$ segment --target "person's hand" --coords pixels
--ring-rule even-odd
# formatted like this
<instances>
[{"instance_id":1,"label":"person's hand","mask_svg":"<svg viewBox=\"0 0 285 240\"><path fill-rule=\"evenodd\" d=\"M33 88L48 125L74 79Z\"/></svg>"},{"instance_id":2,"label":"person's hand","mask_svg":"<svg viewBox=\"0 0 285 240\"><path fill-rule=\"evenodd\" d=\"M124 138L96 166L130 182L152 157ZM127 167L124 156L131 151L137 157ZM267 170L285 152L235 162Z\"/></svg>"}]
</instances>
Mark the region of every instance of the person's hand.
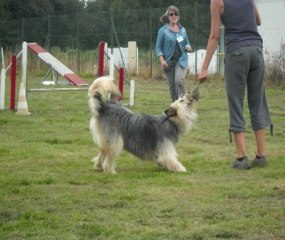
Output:
<instances>
[{"instance_id":1,"label":"person's hand","mask_svg":"<svg viewBox=\"0 0 285 240\"><path fill-rule=\"evenodd\" d=\"M185 48L186 53L187 52L190 52L191 50L191 48L188 44Z\"/></svg>"},{"instance_id":2,"label":"person's hand","mask_svg":"<svg viewBox=\"0 0 285 240\"><path fill-rule=\"evenodd\" d=\"M209 71L205 70L202 69L199 74L198 77L199 83L202 83L206 81L207 80L208 72Z\"/></svg>"},{"instance_id":3,"label":"person's hand","mask_svg":"<svg viewBox=\"0 0 285 240\"><path fill-rule=\"evenodd\" d=\"M166 69L167 67L168 69L168 65L167 62L163 59L161 60L160 61L162 68Z\"/></svg>"}]
</instances>

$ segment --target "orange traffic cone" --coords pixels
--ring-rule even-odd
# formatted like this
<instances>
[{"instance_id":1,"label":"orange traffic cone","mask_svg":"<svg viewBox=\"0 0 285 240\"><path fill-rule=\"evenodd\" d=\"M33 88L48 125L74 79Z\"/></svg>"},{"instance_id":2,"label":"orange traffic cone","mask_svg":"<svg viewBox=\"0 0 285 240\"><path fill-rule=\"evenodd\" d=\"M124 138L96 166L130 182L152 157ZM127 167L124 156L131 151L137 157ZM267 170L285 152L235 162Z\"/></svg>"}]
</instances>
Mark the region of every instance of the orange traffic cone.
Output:
<instances>
[{"instance_id":1,"label":"orange traffic cone","mask_svg":"<svg viewBox=\"0 0 285 240\"><path fill-rule=\"evenodd\" d=\"M25 87L23 83L21 83L20 86L20 90L18 102L18 106L16 114L19 115L28 115L32 114L28 111L28 107L25 93Z\"/></svg>"}]
</instances>

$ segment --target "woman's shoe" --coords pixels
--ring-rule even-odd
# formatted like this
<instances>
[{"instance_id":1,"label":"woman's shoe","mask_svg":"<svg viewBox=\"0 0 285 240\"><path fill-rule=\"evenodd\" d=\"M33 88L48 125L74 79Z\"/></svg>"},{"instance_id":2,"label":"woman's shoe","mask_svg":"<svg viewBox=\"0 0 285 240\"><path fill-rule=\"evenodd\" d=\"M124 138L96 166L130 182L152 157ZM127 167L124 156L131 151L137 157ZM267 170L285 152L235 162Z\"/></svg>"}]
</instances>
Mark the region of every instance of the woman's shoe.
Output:
<instances>
[{"instance_id":1,"label":"woman's shoe","mask_svg":"<svg viewBox=\"0 0 285 240\"><path fill-rule=\"evenodd\" d=\"M256 155L255 159L252 161L252 167L266 167L268 164L267 160L265 156L260 157Z\"/></svg>"},{"instance_id":2,"label":"woman's shoe","mask_svg":"<svg viewBox=\"0 0 285 240\"><path fill-rule=\"evenodd\" d=\"M232 167L239 170L246 170L250 169L248 157L247 159L247 156L245 156L241 158L236 158L233 163Z\"/></svg>"}]
</instances>

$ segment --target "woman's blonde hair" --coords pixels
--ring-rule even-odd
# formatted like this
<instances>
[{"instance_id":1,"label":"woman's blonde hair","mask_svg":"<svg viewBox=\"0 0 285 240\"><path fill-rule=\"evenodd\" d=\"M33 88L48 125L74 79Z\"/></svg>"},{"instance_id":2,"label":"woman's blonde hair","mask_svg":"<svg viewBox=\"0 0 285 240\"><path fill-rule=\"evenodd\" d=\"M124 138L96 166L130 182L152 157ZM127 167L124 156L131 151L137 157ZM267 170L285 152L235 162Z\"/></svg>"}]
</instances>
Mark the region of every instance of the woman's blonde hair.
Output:
<instances>
[{"instance_id":1,"label":"woman's blonde hair","mask_svg":"<svg viewBox=\"0 0 285 240\"><path fill-rule=\"evenodd\" d=\"M163 14L160 18L160 22L163 23L169 23L169 18L168 20L169 15L169 11L173 11L175 13L179 16L180 16L179 10L176 6L172 5L168 7L165 14Z\"/></svg>"}]
</instances>

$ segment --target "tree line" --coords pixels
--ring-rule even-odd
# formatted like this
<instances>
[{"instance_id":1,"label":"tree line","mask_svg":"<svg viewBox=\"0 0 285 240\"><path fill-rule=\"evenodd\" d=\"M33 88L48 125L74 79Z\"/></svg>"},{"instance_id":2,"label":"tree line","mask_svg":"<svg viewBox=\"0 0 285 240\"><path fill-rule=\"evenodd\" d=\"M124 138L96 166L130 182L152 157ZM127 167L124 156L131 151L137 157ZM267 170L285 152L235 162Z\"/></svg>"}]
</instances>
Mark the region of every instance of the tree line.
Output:
<instances>
[{"instance_id":1,"label":"tree line","mask_svg":"<svg viewBox=\"0 0 285 240\"><path fill-rule=\"evenodd\" d=\"M108 42L113 45L126 45L127 41L137 41L139 47L149 48L153 46L159 26L160 28L159 18L165 11L169 5L175 5L180 9L181 15L181 23L186 29L193 44L198 48L198 45L205 44L209 30L209 8L210 0L181 0L179 1L171 0L96 0L0 0L0 45L13 45L21 43L21 41L36 42L48 47L55 46L66 48L94 49L101 40Z\"/></svg>"},{"instance_id":2,"label":"tree line","mask_svg":"<svg viewBox=\"0 0 285 240\"><path fill-rule=\"evenodd\" d=\"M0 0L0 20L13 20L18 19L23 17L26 18L41 17L49 15L57 15L68 14L73 13L79 11L91 11L98 8L103 11L107 11L111 8L118 11L134 9L155 8L166 8L170 5L183 6L193 6L196 2L200 4L210 4L210 0L163 0L165 1L157 0L39 0Z\"/></svg>"}]
</instances>

